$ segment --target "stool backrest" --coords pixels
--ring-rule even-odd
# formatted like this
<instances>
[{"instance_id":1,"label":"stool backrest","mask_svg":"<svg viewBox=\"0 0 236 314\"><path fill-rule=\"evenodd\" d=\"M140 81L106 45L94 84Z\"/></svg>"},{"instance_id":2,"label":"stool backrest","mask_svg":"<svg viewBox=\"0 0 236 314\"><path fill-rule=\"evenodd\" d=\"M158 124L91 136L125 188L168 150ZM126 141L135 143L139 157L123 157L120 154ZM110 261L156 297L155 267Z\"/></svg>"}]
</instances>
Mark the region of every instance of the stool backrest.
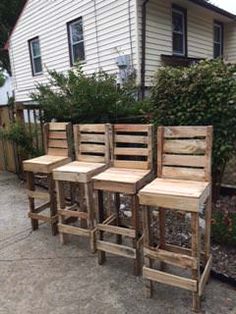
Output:
<instances>
[{"instance_id":1,"label":"stool backrest","mask_svg":"<svg viewBox=\"0 0 236 314\"><path fill-rule=\"evenodd\" d=\"M158 127L158 154L157 171L158 177L167 178L211 182L211 162L212 152L213 130L213 126L180 126L174 127Z\"/></svg>"},{"instance_id":2,"label":"stool backrest","mask_svg":"<svg viewBox=\"0 0 236 314\"><path fill-rule=\"evenodd\" d=\"M71 152L71 145L70 145L72 133L71 123L61 123L53 122L51 123L45 123L44 126L44 146L46 154L56 156L63 156L67 157L72 155Z\"/></svg>"},{"instance_id":3,"label":"stool backrest","mask_svg":"<svg viewBox=\"0 0 236 314\"><path fill-rule=\"evenodd\" d=\"M109 134L110 124L79 124L74 126L74 136L75 148L76 160L81 161L87 162L104 163L109 163L110 156L109 149Z\"/></svg>"},{"instance_id":4,"label":"stool backrest","mask_svg":"<svg viewBox=\"0 0 236 314\"><path fill-rule=\"evenodd\" d=\"M143 169L149 170L153 168L153 125L147 124L114 124L113 127L113 131L112 148L111 161L114 167L120 168Z\"/></svg>"}]
</instances>

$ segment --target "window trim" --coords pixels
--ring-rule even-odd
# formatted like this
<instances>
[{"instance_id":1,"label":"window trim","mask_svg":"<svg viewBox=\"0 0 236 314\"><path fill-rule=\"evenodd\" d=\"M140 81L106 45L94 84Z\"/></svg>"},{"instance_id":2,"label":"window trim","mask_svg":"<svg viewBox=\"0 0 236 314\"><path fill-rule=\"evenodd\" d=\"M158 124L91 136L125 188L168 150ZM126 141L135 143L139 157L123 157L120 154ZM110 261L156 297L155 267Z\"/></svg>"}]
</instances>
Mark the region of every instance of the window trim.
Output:
<instances>
[{"instance_id":1,"label":"window trim","mask_svg":"<svg viewBox=\"0 0 236 314\"><path fill-rule=\"evenodd\" d=\"M214 20L213 27L213 55L214 59L219 58L223 58L224 54L224 23L220 22L216 20ZM215 39L214 32L215 34L214 30L215 32L215 27L219 27L221 32L220 37L221 42L216 42ZM220 51L221 55L219 57L215 57L215 44L220 44Z\"/></svg>"},{"instance_id":2,"label":"window trim","mask_svg":"<svg viewBox=\"0 0 236 314\"><path fill-rule=\"evenodd\" d=\"M39 36L37 36L33 38L29 40L28 39L29 52L30 56L30 60L31 66L32 76L38 76L43 74L43 73L42 56L40 44ZM33 42L37 40L39 43L40 51L40 55L36 57L33 56L32 43ZM41 60L41 64L42 70L41 72L36 72L35 69L35 65L34 60L35 58L39 58L40 56Z\"/></svg>"},{"instance_id":3,"label":"window trim","mask_svg":"<svg viewBox=\"0 0 236 314\"><path fill-rule=\"evenodd\" d=\"M77 43L77 44L83 42L84 50L84 60L80 60L81 63L86 63L85 48L84 30L83 23L83 19L81 15L80 17L75 19L68 22L67 23L67 33L68 41L69 51L70 65L72 68L75 64L75 62L73 60L73 53L72 44L73 46L72 38L71 25L72 25L81 20L82 20L83 38L84 39L78 42Z\"/></svg>"},{"instance_id":4,"label":"window trim","mask_svg":"<svg viewBox=\"0 0 236 314\"><path fill-rule=\"evenodd\" d=\"M188 55L188 47L187 36L188 32L187 27L187 9L178 5L174 4L172 6L171 16L172 18L172 54L175 56L187 57ZM183 33L183 53L179 53L174 51L173 42L174 37L173 24L173 12L180 13L183 17L184 22L183 25L184 26Z\"/></svg>"}]
</instances>

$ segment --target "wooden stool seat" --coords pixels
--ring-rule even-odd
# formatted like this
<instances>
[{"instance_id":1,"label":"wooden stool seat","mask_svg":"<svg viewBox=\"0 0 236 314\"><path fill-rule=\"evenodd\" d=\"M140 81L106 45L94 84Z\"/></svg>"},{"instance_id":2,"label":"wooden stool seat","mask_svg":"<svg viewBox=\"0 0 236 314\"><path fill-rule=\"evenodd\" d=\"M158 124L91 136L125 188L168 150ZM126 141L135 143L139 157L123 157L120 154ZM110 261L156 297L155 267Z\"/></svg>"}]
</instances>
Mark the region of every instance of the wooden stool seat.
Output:
<instances>
[{"instance_id":1,"label":"wooden stool seat","mask_svg":"<svg viewBox=\"0 0 236 314\"><path fill-rule=\"evenodd\" d=\"M55 169L53 173L54 175L54 179L56 180L74 182L80 182L82 183L89 182L93 176L102 171L106 169L106 164L104 163L94 163L88 162L74 161L63 166Z\"/></svg>"},{"instance_id":2,"label":"wooden stool seat","mask_svg":"<svg viewBox=\"0 0 236 314\"><path fill-rule=\"evenodd\" d=\"M122 193L131 193L135 194L142 186L144 186L147 181L149 176L150 176L151 172L150 170L135 169L119 168L112 167L97 175L93 177L94 183L94 188L98 190L103 190Z\"/></svg>"},{"instance_id":3,"label":"wooden stool seat","mask_svg":"<svg viewBox=\"0 0 236 314\"><path fill-rule=\"evenodd\" d=\"M38 157L24 161L23 163L24 171L28 171L44 173L51 173L52 171L55 167L59 167L71 161L71 159L67 157L63 156L56 156L48 155L44 155L39 157Z\"/></svg>"},{"instance_id":4,"label":"wooden stool seat","mask_svg":"<svg viewBox=\"0 0 236 314\"><path fill-rule=\"evenodd\" d=\"M44 143L45 155L24 161L23 164L23 168L26 174L28 189L28 195L30 208L29 217L31 219L32 229L34 230L38 229L38 221L43 221L51 224L53 236L57 234L57 224L58 220L56 200L55 190L55 186L52 174L53 169L64 165L71 162L71 148L69 144L71 133L71 123L46 123L44 126ZM35 184L35 173L42 173L46 175L48 186L48 192L36 191ZM47 202L36 208L35 205L35 199L39 199ZM50 207L50 216L41 213Z\"/></svg>"},{"instance_id":5,"label":"wooden stool seat","mask_svg":"<svg viewBox=\"0 0 236 314\"><path fill-rule=\"evenodd\" d=\"M95 214L93 198L92 177L105 170L107 167L109 160L109 124L81 124L79 125L74 125L74 138L76 159L77 160L61 167L59 167L53 170L53 177L56 183L58 202L59 223L58 227L61 243L64 244L66 235L69 234L90 238L90 247L93 253L94 251L95 233ZM71 206L68 207L66 203L65 190L66 182L71 184L74 190L71 196ZM78 189L79 198L76 197L77 187ZM71 225L72 222L77 222L77 225Z\"/></svg>"},{"instance_id":6,"label":"wooden stool seat","mask_svg":"<svg viewBox=\"0 0 236 314\"><path fill-rule=\"evenodd\" d=\"M167 179L157 178L149 184L144 187L139 193L140 203L151 206L155 206L169 208L173 208L181 210L192 211L197 211L204 203L208 197L210 190L210 184L206 182L192 181L185 180Z\"/></svg>"}]
</instances>

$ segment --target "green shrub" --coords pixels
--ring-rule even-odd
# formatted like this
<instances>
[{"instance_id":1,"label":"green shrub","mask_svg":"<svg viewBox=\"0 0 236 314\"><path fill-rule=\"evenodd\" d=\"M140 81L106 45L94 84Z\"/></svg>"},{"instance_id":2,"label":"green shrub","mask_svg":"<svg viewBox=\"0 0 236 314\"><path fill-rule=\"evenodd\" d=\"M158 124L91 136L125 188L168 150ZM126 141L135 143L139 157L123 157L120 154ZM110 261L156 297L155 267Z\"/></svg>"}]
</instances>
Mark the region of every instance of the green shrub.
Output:
<instances>
[{"instance_id":1,"label":"green shrub","mask_svg":"<svg viewBox=\"0 0 236 314\"><path fill-rule=\"evenodd\" d=\"M70 121L74 123L87 123L114 122L123 118L136 115L137 111L134 89L130 85L121 89L117 88L114 76L109 75L103 72L95 73L90 76L84 74L80 65L78 65L74 68L69 70L68 73L61 73L54 71L49 71L49 82L47 85L41 84L36 85L37 91L31 95L32 99L38 103L43 110L45 122L54 119L58 121Z\"/></svg>"},{"instance_id":2,"label":"green shrub","mask_svg":"<svg viewBox=\"0 0 236 314\"><path fill-rule=\"evenodd\" d=\"M222 183L221 182L226 163L236 152L235 144L236 138L236 78L235 80L236 69L235 65L226 64L220 60L214 60L210 61L203 61L196 65L186 68L175 68L169 67L161 68L157 74L150 101L149 110L152 114L152 120L158 125L214 125L213 167L213 174L214 182Z\"/></svg>"},{"instance_id":3,"label":"green shrub","mask_svg":"<svg viewBox=\"0 0 236 314\"><path fill-rule=\"evenodd\" d=\"M215 243L227 245L231 246L235 246L236 244L236 213L222 212L216 212L213 214L212 225L212 238Z\"/></svg>"}]
</instances>

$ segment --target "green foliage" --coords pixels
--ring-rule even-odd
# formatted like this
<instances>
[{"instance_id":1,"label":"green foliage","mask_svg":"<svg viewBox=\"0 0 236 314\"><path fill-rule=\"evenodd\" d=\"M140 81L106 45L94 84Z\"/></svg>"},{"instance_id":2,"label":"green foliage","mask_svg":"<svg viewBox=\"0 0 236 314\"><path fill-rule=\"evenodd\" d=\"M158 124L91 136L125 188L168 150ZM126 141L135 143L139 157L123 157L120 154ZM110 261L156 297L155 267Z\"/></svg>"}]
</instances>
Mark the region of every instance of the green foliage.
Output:
<instances>
[{"instance_id":1,"label":"green foliage","mask_svg":"<svg viewBox=\"0 0 236 314\"><path fill-rule=\"evenodd\" d=\"M235 153L236 129L236 65L225 64L222 60L213 60L211 61L203 61L196 65L186 68L175 68L169 67L161 68L157 74L156 80L152 92L149 110L152 114L153 121L158 125L214 125L213 170L213 174L215 182L221 182L222 177L226 164Z\"/></svg>"},{"instance_id":2,"label":"green foliage","mask_svg":"<svg viewBox=\"0 0 236 314\"><path fill-rule=\"evenodd\" d=\"M9 60L8 51L4 50L3 49L4 46L8 39L10 33L15 24L19 14L20 14L22 8L26 1L27 0L1 0L0 3L0 57L0 66L7 70L9 74L10 72L10 64Z\"/></svg>"},{"instance_id":3,"label":"green foliage","mask_svg":"<svg viewBox=\"0 0 236 314\"><path fill-rule=\"evenodd\" d=\"M219 244L222 244L231 246L235 246L236 244L236 213L222 212L221 210L220 212L216 212L213 214L212 225L212 237L213 241Z\"/></svg>"},{"instance_id":4,"label":"green foliage","mask_svg":"<svg viewBox=\"0 0 236 314\"><path fill-rule=\"evenodd\" d=\"M11 124L10 128L7 130L0 130L0 138L6 139L11 141L17 145L19 150L22 155L29 157L33 157L38 155L42 152L38 152L34 147L34 145L32 145L34 137L34 132L32 132L32 137L26 129L21 123L17 122Z\"/></svg>"},{"instance_id":5,"label":"green foliage","mask_svg":"<svg viewBox=\"0 0 236 314\"><path fill-rule=\"evenodd\" d=\"M31 95L32 99L38 103L43 110L45 121L49 121L54 118L58 121L70 121L74 123L87 123L110 122L114 122L123 117L132 116L137 113L137 109L135 97L134 88L130 88L130 85L122 89L117 89L114 76L109 75L103 72L95 73L90 76L84 74L81 66L78 65L74 68L69 70L68 73L61 73L54 71L49 71L50 79L47 85L40 84L36 85L37 91Z\"/></svg>"}]
</instances>

